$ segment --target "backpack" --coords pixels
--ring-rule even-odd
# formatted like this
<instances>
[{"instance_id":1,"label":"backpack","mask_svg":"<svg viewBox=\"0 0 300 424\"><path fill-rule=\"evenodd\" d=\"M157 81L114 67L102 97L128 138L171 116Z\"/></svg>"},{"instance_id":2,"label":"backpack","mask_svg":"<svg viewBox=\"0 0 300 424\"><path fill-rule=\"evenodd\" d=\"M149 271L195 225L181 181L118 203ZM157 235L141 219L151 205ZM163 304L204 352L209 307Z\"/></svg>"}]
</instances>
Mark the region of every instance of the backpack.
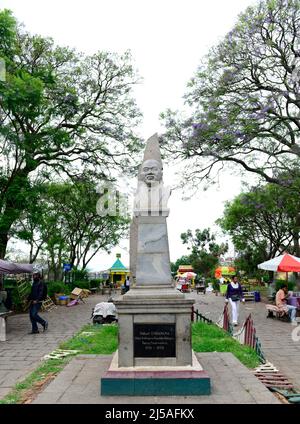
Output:
<instances>
[{"instance_id":1,"label":"backpack","mask_svg":"<svg viewBox=\"0 0 300 424\"><path fill-rule=\"evenodd\" d=\"M42 282L42 299L44 302L47 298L48 294L47 284L44 282Z\"/></svg>"}]
</instances>

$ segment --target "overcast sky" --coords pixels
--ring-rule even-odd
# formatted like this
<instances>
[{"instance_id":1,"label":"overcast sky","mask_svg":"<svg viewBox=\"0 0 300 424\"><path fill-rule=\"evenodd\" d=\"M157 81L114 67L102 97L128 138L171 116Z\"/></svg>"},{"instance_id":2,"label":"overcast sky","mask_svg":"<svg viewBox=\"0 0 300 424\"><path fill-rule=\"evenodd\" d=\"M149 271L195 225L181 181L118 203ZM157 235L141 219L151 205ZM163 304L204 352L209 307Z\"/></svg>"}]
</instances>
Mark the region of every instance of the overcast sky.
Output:
<instances>
[{"instance_id":1,"label":"overcast sky","mask_svg":"<svg viewBox=\"0 0 300 424\"><path fill-rule=\"evenodd\" d=\"M18 20L24 23L25 27L29 32L52 37L59 45L67 45L89 54L101 50L107 50L121 52L130 48L137 69L143 80L135 92L138 104L144 115L143 123L139 129L140 135L145 139L149 138L153 133L162 131L158 115L167 108L176 109L182 108L182 99L187 82L194 74L202 58L210 47L218 43L233 26L239 13L255 2L247 0L114 0L21 0L0 0L0 7L11 9ZM240 192L240 177L223 174L219 188L212 188L204 193L200 188L196 197L188 201L182 201L180 193L173 192L169 202L171 211L168 220L169 239L171 260L175 260L188 251L181 243L180 234L188 229L213 227L215 220L222 215L225 200L230 200ZM110 267L115 258L116 253L121 253L124 264L129 264L128 250L130 242L123 240L118 248L114 249L111 256L100 254L95 257L90 267L94 270L102 270ZM165 183L171 185L173 169L165 163L166 172Z\"/></svg>"}]
</instances>

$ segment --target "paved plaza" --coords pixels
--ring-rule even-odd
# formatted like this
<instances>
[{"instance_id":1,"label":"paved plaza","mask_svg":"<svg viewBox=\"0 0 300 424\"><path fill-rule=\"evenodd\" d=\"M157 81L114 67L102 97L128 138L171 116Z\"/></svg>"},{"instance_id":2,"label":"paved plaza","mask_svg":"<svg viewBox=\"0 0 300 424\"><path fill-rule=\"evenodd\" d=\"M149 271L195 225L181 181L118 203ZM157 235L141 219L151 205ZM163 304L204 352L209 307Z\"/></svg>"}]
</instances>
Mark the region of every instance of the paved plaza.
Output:
<instances>
[{"instance_id":1,"label":"paved plaza","mask_svg":"<svg viewBox=\"0 0 300 424\"><path fill-rule=\"evenodd\" d=\"M70 362L54 381L50 383L40 395L35 399L34 404L105 404L193 404L231 404L235 403L246 404L279 404L280 402L255 376L230 353L213 353L196 354L202 366L211 378L212 392L210 396L133 396L100 396L100 378L108 368L112 359L112 355L79 355Z\"/></svg>"},{"instance_id":2,"label":"paved plaza","mask_svg":"<svg viewBox=\"0 0 300 424\"><path fill-rule=\"evenodd\" d=\"M0 342L0 398L4 397L17 382L21 380L38 366L42 357L57 348L60 343L74 335L84 324L90 323L91 310L95 304L104 300L108 296L92 295L79 305L69 308L60 305L53 311L43 314L49 322L49 328L47 332L36 335L28 335L30 324L28 314L15 315L8 318L7 342ZM241 306L240 322L243 322L247 315L251 313L265 354L268 360L275 365L299 388L300 384L300 341L296 342L292 340L291 333L294 328L288 323L266 318L265 305L261 303L249 302ZM224 297L215 295L211 293L204 295L193 292L187 295L196 299L196 309L215 322L222 312L224 304ZM88 374L92 373L91 369L95 366L104 369L111 357L103 357L93 361L79 358L73 360L78 362L82 368L87 367ZM213 379L218 379L216 365L213 358L215 354L201 354L201 360ZM232 386L233 381L228 374L226 380L231 391L240 384L237 377L236 384ZM54 382L49 385L54 384L66 374L61 373ZM97 374L97 385L101 376ZM223 396L219 393L214 393L214 396ZM251 403L254 399L244 399ZM66 400L67 393L61 398ZM231 373L232 367L226 367ZM69 364L64 372L68 372Z\"/></svg>"},{"instance_id":3,"label":"paved plaza","mask_svg":"<svg viewBox=\"0 0 300 424\"><path fill-rule=\"evenodd\" d=\"M35 334L27 334L31 330L31 326L28 314L19 314L8 317L7 324L7 342L0 342L0 399L4 397L18 381L23 379L39 365L42 357L56 349L61 342L73 336L82 326L91 322L90 317L93 306L97 303L103 301L104 296L92 295L74 307L58 306L50 312L41 312L41 316L48 320L49 324L49 328L45 333Z\"/></svg>"}]
</instances>

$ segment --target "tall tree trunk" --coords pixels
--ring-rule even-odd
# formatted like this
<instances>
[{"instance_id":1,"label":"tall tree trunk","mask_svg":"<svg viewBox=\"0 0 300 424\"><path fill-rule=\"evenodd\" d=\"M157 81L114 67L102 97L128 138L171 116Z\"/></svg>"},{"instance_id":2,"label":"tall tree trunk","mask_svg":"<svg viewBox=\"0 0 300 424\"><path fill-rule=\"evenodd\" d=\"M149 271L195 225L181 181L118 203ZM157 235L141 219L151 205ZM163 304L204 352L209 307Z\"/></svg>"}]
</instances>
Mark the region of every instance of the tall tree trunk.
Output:
<instances>
[{"instance_id":1,"label":"tall tree trunk","mask_svg":"<svg viewBox=\"0 0 300 424\"><path fill-rule=\"evenodd\" d=\"M28 181L28 175L34 168L26 168L20 170L16 172L14 177L5 191L1 196L0 202L3 210L0 217L0 259L4 259L6 252L9 237L9 233L15 221L19 218L21 213L24 209L27 194L26 189Z\"/></svg>"},{"instance_id":2,"label":"tall tree trunk","mask_svg":"<svg viewBox=\"0 0 300 424\"><path fill-rule=\"evenodd\" d=\"M8 233L2 232L1 230L0 237L0 259L4 259L5 257L6 252L7 248L8 240Z\"/></svg>"}]
</instances>

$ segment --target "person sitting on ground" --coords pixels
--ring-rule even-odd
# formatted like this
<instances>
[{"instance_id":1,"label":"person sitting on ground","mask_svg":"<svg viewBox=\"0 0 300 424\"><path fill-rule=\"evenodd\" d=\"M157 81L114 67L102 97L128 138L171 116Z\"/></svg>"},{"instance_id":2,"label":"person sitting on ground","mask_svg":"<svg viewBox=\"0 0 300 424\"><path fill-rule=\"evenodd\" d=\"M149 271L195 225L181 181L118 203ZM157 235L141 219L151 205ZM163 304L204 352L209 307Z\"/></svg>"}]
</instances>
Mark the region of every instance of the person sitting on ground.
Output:
<instances>
[{"instance_id":1,"label":"person sitting on ground","mask_svg":"<svg viewBox=\"0 0 300 424\"><path fill-rule=\"evenodd\" d=\"M297 325L296 317L297 309L295 306L289 305L287 304L287 300L289 296L288 292L288 288L287 284L282 284L279 290L277 291L276 296L276 305L280 310L281 311L285 313L288 313L289 315L290 320L293 325Z\"/></svg>"}]
</instances>

